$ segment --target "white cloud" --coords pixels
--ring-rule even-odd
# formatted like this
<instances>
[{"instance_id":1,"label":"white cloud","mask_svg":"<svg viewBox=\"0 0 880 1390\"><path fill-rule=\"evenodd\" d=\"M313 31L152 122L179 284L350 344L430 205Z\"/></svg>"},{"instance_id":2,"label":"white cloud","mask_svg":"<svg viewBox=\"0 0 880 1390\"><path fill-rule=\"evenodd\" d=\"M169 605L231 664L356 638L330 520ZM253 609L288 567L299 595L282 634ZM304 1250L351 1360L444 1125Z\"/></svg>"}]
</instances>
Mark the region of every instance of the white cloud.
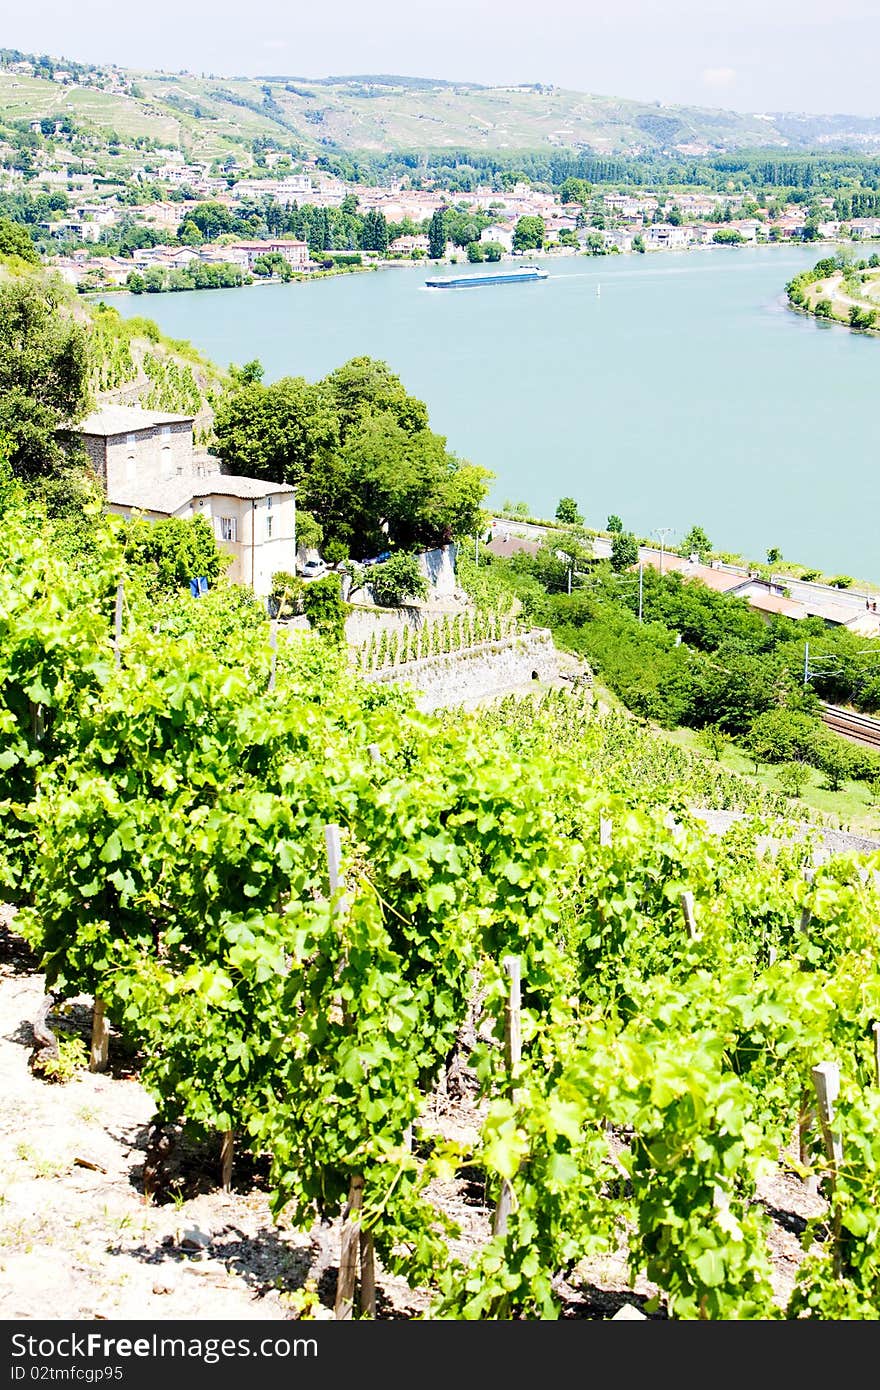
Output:
<instances>
[{"instance_id":1,"label":"white cloud","mask_svg":"<svg viewBox=\"0 0 880 1390\"><path fill-rule=\"evenodd\" d=\"M729 88L736 82L737 73L735 69L728 67L705 68L700 76L703 85L715 89Z\"/></svg>"},{"instance_id":2,"label":"white cloud","mask_svg":"<svg viewBox=\"0 0 880 1390\"><path fill-rule=\"evenodd\" d=\"M262 41L262 48L270 50L280 50L286 48L288 45L286 40L282 39L268 39Z\"/></svg>"}]
</instances>

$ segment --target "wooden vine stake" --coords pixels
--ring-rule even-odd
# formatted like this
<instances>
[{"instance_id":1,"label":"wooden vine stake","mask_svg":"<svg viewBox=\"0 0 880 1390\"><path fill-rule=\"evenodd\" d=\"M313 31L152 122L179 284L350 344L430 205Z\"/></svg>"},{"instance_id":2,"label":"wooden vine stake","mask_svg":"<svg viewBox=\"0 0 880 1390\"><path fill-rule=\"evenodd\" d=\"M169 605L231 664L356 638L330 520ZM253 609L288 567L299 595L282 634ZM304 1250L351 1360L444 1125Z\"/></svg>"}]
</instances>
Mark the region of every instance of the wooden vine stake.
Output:
<instances>
[{"instance_id":1,"label":"wooden vine stake","mask_svg":"<svg viewBox=\"0 0 880 1390\"><path fill-rule=\"evenodd\" d=\"M689 940L697 940L698 936L695 913L695 901L693 892L688 890L682 893L680 897L681 905Z\"/></svg>"},{"instance_id":2,"label":"wooden vine stake","mask_svg":"<svg viewBox=\"0 0 880 1390\"><path fill-rule=\"evenodd\" d=\"M121 645L123 625L124 583L120 578L116 592L114 616L114 637L113 646L117 665L121 660Z\"/></svg>"},{"instance_id":3,"label":"wooden vine stake","mask_svg":"<svg viewBox=\"0 0 880 1390\"><path fill-rule=\"evenodd\" d=\"M612 820L600 816L599 828L600 832L600 847L609 847L612 843Z\"/></svg>"},{"instance_id":4,"label":"wooden vine stake","mask_svg":"<svg viewBox=\"0 0 880 1390\"><path fill-rule=\"evenodd\" d=\"M508 1089L510 1098L515 1104L517 1097L516 1079L521 1059L521 963L518 957L504 957L503 966L509 982L508 995L505 1012L505 1058L508 1077ZM493 1220L493 1235L502 1235L506 1233L509 1215L513 1208L514 1195L511 1183L504 1178Z\"/></svg>"},{"instance_id":5,"label":"wooden vine stake","mask_svg":"<svg viewBox=\"0 0 880 1390\"><path fill-rule=\"evenodd\" d=\"M819 1064L812 1069L812 1077L817 1099L817 1111L825 1145L828 1167L827 1177L829 1189L833 1193L843 1155L840 1134L833 1129L834 1101L838 1098L840 1087L839 1065L833 1061ZM833 1230L834 1252L834 1270L836 1277L840 1276L840 1219L839 1211L835 1214Z\"/></svg>"},{"instance_id":6,"label":"wooden vine stake","mask_svg":"<svg viewBox=\"0 0 880 1390\"><path fill-rule=\"evenodd\" d=\"M880 1089L880 1022L874 1022L872 1025L872 1030L874 1046L875 1083Z\"/></svg>"},{"instance_id":7,"label":"wooden vine stake","mask_svg":"<svg viewBox=\"0 0 880 1390\"><path fill-rule=\"evenodd\" d=\"M347 1202L343 1212L339 1268L334 1313L337 1320L350 1320L353 1316L354 1298L358 1264L360 1258L360 1311L363 1316L375 1317L375 1272L373 1240L371 1235L362 1231L360 1221L363 1200L364 1178L362 1174L355 1174L351 1178ZM347 909L346 901L341 895L343 880L341 865L341 833L338 824L325 825L325 836L330 892L335 904L336 917L340 920Z\"/></svg>"},{"instance_id":8,"label":"wooden vine stake","mask_svg":"<svg viewBox=\"0 0 880 1390\"><path fill-rule=\"evenodd\" d=\"M809 926L811 915L810 909L806 906L802 910L800 922L800 932L806 932ZM809 887L814 881L815 877L815 873L813 869L808 867L803 870L803 877L805 882Z\"/></svg>"},{"instance_id":9,"label":"wooden vine stake","mask_svg":"<svg viewBox=\"0 0 880 1390\"><path fill-rule=\"evenodd\" d=\"M230 1129L222 1132L220 1157L221 1165L221 1183L223 1191L231 1191L234 1153L234 1131Z\"/></svg>"},{"instance_id":10,"label":"wooden vine stake","mask_svg":"<svg viewBox=\"0 0 880 1390\"><path fill-rule=\"evenodd\" d=\"M273 692L275 688L277 669L277 620L272 620L270 628L270 638L271 658L270 673L267 688L267 693Z\"/></svg>"},{"instance_id":11,"label":"wooden vine stake","mask_svg":"<svg viewBox=\"0 0 880 1390\"><path fill-rule=\"evenodd\" d=\"M94 1073L107 1071L109 1059L109 1047L110 1025L106 1016L104 1001L97 995L94 999L93 1010L89 1070Z\"/></svg>"}]
</instances>

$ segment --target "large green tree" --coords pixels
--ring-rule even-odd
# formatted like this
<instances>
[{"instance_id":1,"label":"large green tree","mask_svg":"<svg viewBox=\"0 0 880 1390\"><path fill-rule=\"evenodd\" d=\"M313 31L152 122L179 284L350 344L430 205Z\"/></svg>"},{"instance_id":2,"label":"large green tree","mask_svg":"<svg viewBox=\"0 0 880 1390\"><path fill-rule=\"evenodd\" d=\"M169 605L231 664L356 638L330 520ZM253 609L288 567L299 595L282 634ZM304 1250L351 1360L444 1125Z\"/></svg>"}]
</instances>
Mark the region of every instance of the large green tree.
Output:
<instances>
[{"instance_id":1,"label":"large green tree","mask_svg":"<svg viewBox=\"0 0 880 1390\"><path fill-rule=\"evenodd\" d=\"M89 355L86 331L62 310L59 294L53 287L15 279L0 288L0 433L10 441L10 465L17 476L33 478L57 473L67 460L58 433L70 428L87 412L89 404Z\"/></svg>"},{"instance_id":2,"label":"large green tree","mask_svg":"<svg viewBox=\"0 0 880 1390\"><path fill-rule=\"evenodd\" d=\"M39 265L39 257L26 227L7 218L0 216L0 256L15 256L30 264Z\"/></svg>"},{"instance_id":3,"label":"large green tree","mask_svg":"<svg viewBox=\"0 0 880 1390\"><path fill-rule=\"evenodd\" d=\"M339 441L340 423L333 394L324 383L310 384L302 377L286 377L267 386L258 381L239 377L217 406L214 427L217 452L224 461L240 473L275 482L288 482L298 488Z\"/></svg>"},{"instance_id":4,"label":"large green tree","mask_svg":"<svg viewBox=\"0 0 880 1390\"><path fill-rule=\"evenodd\" d=\"M429 247L429 257L433 259L440 259L445 255L447 239L443 211L437 208L430 219L428 231Z\"/></svg>"},{"instance_id":5,"label":"large green tree","mask_svg":"<svg viewBox=\"0 0 880 1390\"><path fill-rule=\"evenodd\" d=\"M545 225L542 217L526 215L520 218L516 225L513 238L513 249L520 251L534 249L540 249L543 245L545 233Z\"/></svg>"},{"instance_id":6,"label":"large green tree","mask_svg":"<svg viewBox=\"0 0 880 1390\"><path fill-rule=\"evenodd\" d=\"M461 534L471 534L479 527L489 474L449 453L444 438L430 430L426 404L410 394L386 363L361 356L351 360L314 385L300 378L287 378L268 387L239 375L216 410L215 431L219 455L232 467L248 475L291 483L297 490L297 505L312 514L322 529L325 543L337 543L355 558L371 555L392 545L405 549L441 545Z\"/></svg>"}]
</instances>

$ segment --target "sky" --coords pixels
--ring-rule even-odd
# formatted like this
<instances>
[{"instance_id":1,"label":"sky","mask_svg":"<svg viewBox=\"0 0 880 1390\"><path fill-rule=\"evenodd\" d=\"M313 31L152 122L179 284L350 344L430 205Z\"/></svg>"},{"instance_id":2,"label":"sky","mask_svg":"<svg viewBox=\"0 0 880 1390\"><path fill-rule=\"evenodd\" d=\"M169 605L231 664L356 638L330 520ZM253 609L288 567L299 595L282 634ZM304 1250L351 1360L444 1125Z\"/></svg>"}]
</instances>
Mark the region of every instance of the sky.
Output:
<instances>
[{"instance_id":1,"label":"sky","mask_svg":"<svg viewBox=\"0 0 880 1390\"><path fill-rule=\"evenodd\" d=\"M783 111L880 116L880 90L875 77L880 48L880 0L551 0L450 0L428 7L418 0L333 0L329 6L266 0L253 13L233 0L153 0L147 5L128 5L117 0L32 0L16 8L0 29L0 46L88 61L228 76L279 75L309 77L362 73L391 73L497 84L540 82L590 93L754 112Z\"/></svg>"}]
</instances>

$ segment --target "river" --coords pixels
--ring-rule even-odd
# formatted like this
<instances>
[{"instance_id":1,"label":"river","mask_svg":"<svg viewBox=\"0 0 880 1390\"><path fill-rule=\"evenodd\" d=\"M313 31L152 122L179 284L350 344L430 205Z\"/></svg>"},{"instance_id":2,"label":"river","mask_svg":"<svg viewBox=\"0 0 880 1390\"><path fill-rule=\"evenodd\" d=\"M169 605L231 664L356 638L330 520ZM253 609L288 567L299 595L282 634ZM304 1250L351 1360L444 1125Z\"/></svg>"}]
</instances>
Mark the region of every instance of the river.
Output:
<instances>
[{"instance_id":1,"label":"river","mask_svg":"<svg viewBox=\"0 0 880 1390\"><path fill-rule=\"evenodd\" d=\"M695 523L703 526L715 546L760 561L774 545L790 560L880 581L874 510L880 502L880 417L877 410L880 344L873 338L796 314L785 305L784 284L829 250L798 245L545 260L551 278L532 284L456 290L425 289L426 267L402 266L375 273L233 290L106 296L125 315L146 314L171 336L187 338L222 366L260 358L267 382L288 374L315 380L353 356L365 354L387 361L411 392L427 401L432 425L456 453L494 472L490 504L523 500L537 515L552 515L560 496L574 496L588 524L600 529L615 511L627 527L648 537L662 529L670 546Z\"/></svg>"}]
</instances>

